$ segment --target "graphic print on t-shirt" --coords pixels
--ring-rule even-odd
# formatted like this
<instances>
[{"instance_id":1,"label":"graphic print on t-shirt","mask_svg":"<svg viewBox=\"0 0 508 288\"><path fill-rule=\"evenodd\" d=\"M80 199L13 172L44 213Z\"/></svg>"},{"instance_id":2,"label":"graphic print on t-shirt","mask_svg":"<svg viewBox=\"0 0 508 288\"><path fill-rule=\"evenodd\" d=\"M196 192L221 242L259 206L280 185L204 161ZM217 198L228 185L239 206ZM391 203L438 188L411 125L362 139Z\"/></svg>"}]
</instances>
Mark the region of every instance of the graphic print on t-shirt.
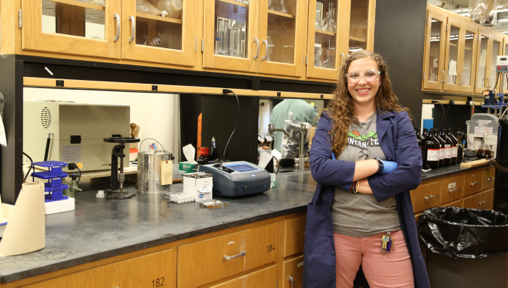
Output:
<instances>
[{"instance_id":1,"label":"graphic print on t-shirt","mask_svg":"<svg viewBox=\"0 0 508 288\"><path fill-rule=\"evenodd\" d=\"M361 134L357 130L353 130L348 133L348 145L350 145L362 149L360 150L361 158L366 159L370 158L368 148L371 147L375 146L379 146L379 143L377 133L370 131L367 135L363 134Z\"/></svg>"}]
</instances>

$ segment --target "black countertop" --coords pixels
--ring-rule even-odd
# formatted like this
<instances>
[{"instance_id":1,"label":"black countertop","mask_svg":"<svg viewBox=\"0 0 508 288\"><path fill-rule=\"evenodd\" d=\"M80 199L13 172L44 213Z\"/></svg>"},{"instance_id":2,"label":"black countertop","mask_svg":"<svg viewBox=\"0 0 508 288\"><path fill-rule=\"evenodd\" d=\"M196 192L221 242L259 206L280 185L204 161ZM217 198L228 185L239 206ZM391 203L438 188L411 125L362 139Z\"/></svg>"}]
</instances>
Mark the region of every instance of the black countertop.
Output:
<instances>
[{"instance_id":1,"label":"black countertop","mask_svg":"<svg viewBox=\"0 0 508 288\"><path fill-rule=\"evenodd\" d=\"M0 258L0 283L6 283L126 253L245 224L305 210L314 193L316 184L307 168L304 172L295 172L287 169L277 175L277 187L258 195L240 199L220 199L229 203L227 207L216 209L203 208L196 202L181 204L171 203L159 193L137 193L135 198L124 200L109 200L95 197L96 191L81 192L76 194L76 210L46 216L46 248L27 254ZM423 173L422 180L424 181L486 167L485 166L462 169L457 165ZM171 185L172 192L182 191L182 184ZM133 193L135 188L129 188Z\"/></svg>"}]
</instances>

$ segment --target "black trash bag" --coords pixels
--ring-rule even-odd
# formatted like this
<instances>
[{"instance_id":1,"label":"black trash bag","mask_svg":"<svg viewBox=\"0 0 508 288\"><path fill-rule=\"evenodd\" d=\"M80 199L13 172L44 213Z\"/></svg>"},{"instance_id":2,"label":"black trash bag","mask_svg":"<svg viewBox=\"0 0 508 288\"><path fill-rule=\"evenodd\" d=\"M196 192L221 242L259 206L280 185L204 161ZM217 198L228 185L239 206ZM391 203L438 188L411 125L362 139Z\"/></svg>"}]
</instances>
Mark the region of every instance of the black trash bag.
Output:
<instances>
[{"instance_id":1,"label":"black trash bag","mask_svg":"<svg viewBox=\"0 0 508 288\"><path fill-rule=\"evenodd\" d=\"M434 253L455 258L468 258L470 259L481 258L508 253L508 216L502 213L491 210L486 210L450 207L436 207L424 211L419 217L417 224L419 237L426 247Z\"/></svg>"}]
</instances>

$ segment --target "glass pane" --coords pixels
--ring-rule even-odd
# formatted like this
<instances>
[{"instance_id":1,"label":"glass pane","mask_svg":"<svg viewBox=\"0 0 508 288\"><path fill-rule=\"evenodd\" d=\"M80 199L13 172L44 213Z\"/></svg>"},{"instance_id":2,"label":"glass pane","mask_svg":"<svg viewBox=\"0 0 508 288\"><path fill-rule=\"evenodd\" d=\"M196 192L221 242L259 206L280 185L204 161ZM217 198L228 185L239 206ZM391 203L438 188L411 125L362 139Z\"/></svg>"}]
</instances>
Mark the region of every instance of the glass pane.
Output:
<instances>
[{"instance_id":1,"label":"glass pane","mask_svg":"<svg viewBox=\"0 0 508 288\"><path fill-rule=\"evenodd\" d=\"M91 0L71 1L74 5L59 3L48 0L42 0L42 33L57 33L101 40L105 39L105 0Z\"/></svg>"},{"instance_id":2,"label":"glass pane","mask_svg":"<svg viewBox=\"0 0 508 288\"><path fill-rule=\"evenodd\" d=\"M363 50L367 49L367 38L368 20L369 0L352 0L351 3L350 27L349 46L349 53L359 50Z\"/></svg>"},{"instance_id":3,"label":"glass pane","mask_svg":"<svg viewBox=\"0 0 508 288\"><path fill-rule=\"evenodd\" d=\"M497 56L502 54L501 53L502 46L501 42L495 41L493 41L493 45L491 63L490 70L489 83L488 81L489 88L495 89L496 79L496 70L497 66L496 64L497 60Z\"/></svg>"},{"instance_id":4,"label":"glass pane","mask_svg":"<svg viewBox=\"0 0 508 288\"><path fill-rule=\"evenodd\" d=\"M446 83L451 84L457 84L457 68L458 54L458 50L459 38L460 28L451 25L449 36L449 45L448 50L449 48L448 61L448 74L446 78Z\"/></svg>"},{"instance_id":5,"label":"glass pane","mask_svg":"<svg viewBox=\"0 0 508 288\"><path fill-rule=\"evenodd\" d=\"M485 82L486 74L486 60L488 43L489 39L481 35L480 52L479 50L480 55L479 60L479 64L477 78L478 83L476 84L480 87L485 87L486 81Z\"/></svg>"},{"instance_id":6,"label":"glass pane","mask_svg":"<svg viewBox=\"0 0 508 288\"><path fill-rule=\"evenodd\" d=\"M279 6L273 7L279 10L274 10L270 9L270 5L273 6L276 1L272 0L269 3L267 31L267 40L266 61L279 62L294 64L294 51L296 28L295 30L296 20L296 0L280 0Z\"/></svg>"},{"instance_id":7,"label":"glass pane","mask_svg":"<svg viewBox=\"0 0 508 288\"><path fill-rule=\"evenodd\" d=\"M244 58L248 57L246 41L248 26L247 28L249 9L249 5L243 2L237 1L233 4L216 0L215 5L215 47L214 54L219 55Z\"/></svg>"},{"instance_id":8,"label":"glass pane","mask_svg":"<svg viewBox=\"0 0 508 288\"><path fill-rule=\"evenodd\" d=\"M504 77L503 86L503 91L507 91L508 89L508 80L505 75L501 76ZM508 55L508 44L506 44L505 47L504 51L505 51L504 55ZM505 40L506 42L506 39Z\"/></svg>"},{"instance_id":9,"label":"glass pane","mask_svg":"<svg viewBox=\"0 0 508 288\"><path fill-rule=\"evenodd\" d=\"M473 56L474 38L474 32L468 31L466 31L465 40L464 62L463 69L464 79L462 79L463 83L462 85L468 86L472 86L471 80L472 76L471 74L473 62L474 60Z\"/></svg>"},{"instance_id":10,"label":"glass pane","mask_svg":"<svg viewBox=\"0 0 508 288\"><path fill-rule=\"evenodd\" d=\"M337 25L337 8L338 2L336 0L332 1L316 1L315 24L316 33L315 33L314 56L314 67L317 67L327 69L336 69L336 49L335 45L336 41Z\"/></svg>"},{"instance_id":11,"label":"glass pane","mask_svg":"<svg viewBox=\"0 0 508 288\"><path fill-rule=\"evenodd\" d=\"M145 0L138 0L136 3L136 10L135 43L138 45L143 45L178 50L182 50L182 21L183 3L179 0L171 1L162 0L158 2ZM151 5L155 3L158 5Z\"/></svg>"},{"instance_id":12,"label":"glass pane","mask_svg":"<svg viewBox=\"0 0 508 288\"><path fill-rule=\"evenodd\" d=\"M428 68L429 66L428 76L427 80L431 82L439 82L439 63L440 59L439 58L440 54L441 42L441 30L443 23L440 21L432 19L431 24L430 43L429 60L428 58L429 63Z\"/></svg>"}]
</instances>

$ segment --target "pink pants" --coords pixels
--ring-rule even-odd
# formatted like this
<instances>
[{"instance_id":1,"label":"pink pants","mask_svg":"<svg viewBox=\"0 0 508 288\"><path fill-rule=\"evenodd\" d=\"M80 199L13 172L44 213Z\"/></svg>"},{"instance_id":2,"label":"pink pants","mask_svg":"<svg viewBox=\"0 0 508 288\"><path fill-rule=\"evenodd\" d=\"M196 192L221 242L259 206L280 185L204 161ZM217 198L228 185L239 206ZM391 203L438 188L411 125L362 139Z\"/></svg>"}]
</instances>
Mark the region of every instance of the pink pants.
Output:
<instances>
[{"instance_id":1,"label":"pink pants","mask_svg":"<svg viewBox=\"0 0 508 288\"><path fill-rule=\"evenodd\" d=\"M380 253L381 245L381 237L386 233L382 233L366 238L362 238L346 236L334 233L336 257L336 284L337 288L351 288L357 272L361 263L366 278L371 288L384 287L396 288L401 287L414 287L414 281L413 270L410 257L404 240L403 231L390 232L394 243L394 249L389 253L384 254Z\"/></svg>"}]
</instances>

